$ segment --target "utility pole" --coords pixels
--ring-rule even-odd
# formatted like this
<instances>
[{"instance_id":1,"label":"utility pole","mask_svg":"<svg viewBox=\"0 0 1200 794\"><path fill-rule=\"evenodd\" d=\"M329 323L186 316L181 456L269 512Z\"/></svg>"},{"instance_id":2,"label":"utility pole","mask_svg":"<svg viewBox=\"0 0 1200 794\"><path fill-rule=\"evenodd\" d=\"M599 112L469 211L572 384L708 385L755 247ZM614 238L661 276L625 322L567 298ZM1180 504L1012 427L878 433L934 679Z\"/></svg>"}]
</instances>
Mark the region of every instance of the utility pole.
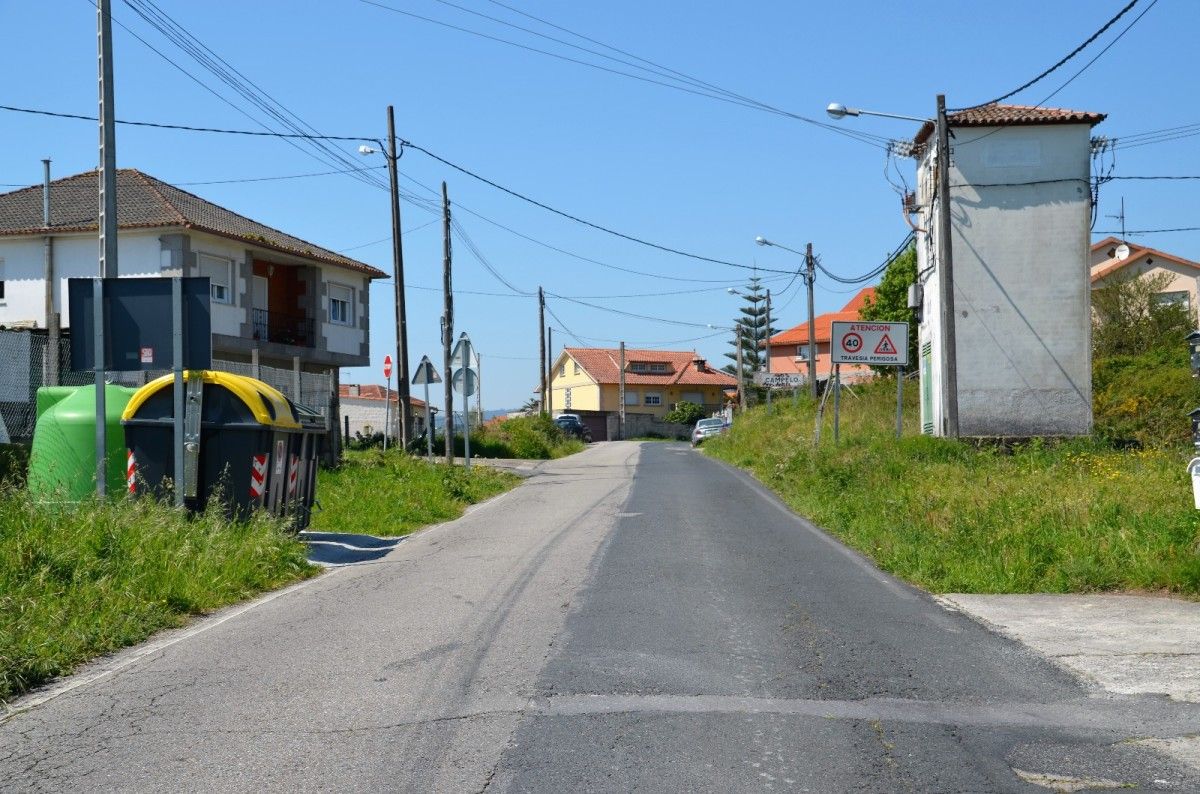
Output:
<instances>
[{"instance_id":1,"label":"utility pole","mask_svg":"<svg viewBox=\"0 0 1200 794\"><path fill-rule=\"evenodd\" d=\"M393 106L389 105L387 109L388 143L387 157L391 191L391 213L392 221L396 338L396 360L398 403L401 449L407 451L412 438L412 414L410 400L404 273L400 203L398 181L398 155L396 142Z\"/></svg>"},{"instance_id":2,"label":"utility pole","mask_svg":"<svg viewBox=\"0 0 1200 794\"><path fill-rule=\"evenodd\" d=\"M99 248L99 279L93 283L93 306L96 472L96 490L102 498L107 492L107 451L105 375L105 335L106 305L103 279L114 278L118 275L115 128L111 12L111 0L100 0L97 4L98 20L99 165L98 218ZM175 404L178 410L182 403L181 389L176 382ZM182 422L176 415L176 436L181 432ZM175 471L176 483L182 482L182 472Z\"/></svg>"},{"instance_id":3,"label":"utility pole","mask_svg":"<svg viewBox=\"0 0 1200 794\"><path fill-rule=\"evenodd\" d=\"M549 351L548 368L546 375L546 381L547 387L546 400L547 412L549 416L553 417L553 388L552 383L554 362L553 357L552 328L547 328L547 347Z\"/></svg>"},{"instance_id":4,"label":"utility pole","mask_svg":"<svg viewBox=\"0 0 1200 794\"><path fill-rule=\"evenodd\" d=\"M454 321L453 312L451 227L450 206L446 182L442 181L444 247L443 277L444 307L441 326L443 347L444 389L444 450L447 464L452 466L454 456L453 433L454 426L453 413L452 373L451 359Z\"/></svg>"},{"instance_id":5,"label":"utility pole","mask_svg":"<svg viewBox=\"0 0 1200 794\"><path fill-rule=\"evenodd\" d=\"M769 289L766 292L766 324L764 337L765 369L767 373L771 373L770 348L771 326L771 293Z\"/></svg>"},{"instance_id":6,"label":"utility pole","mask_svg":"<svg viewBox=\"0 0 1200 794\"><path fill-rule=\"evenodd\" d=\"M477 408L479 418L477 424L481 427L484 422L484 413L482 397L482 356L477 352L475 352L476 374L476 386Z\"/></svg>"},{"instance_id":7,"label":"utility pole","mask_svg":"<svg viewBox=\"0 0 1200 794\"><path fill-rule=\"evenodd\" d=\"M626 392L626 367L625 344L623 340L619 344L619 351L620 365L618 391L619 409L619 432L618 436L620 440L625 440L626 436L625 430L626 416L625 394Z\"/></svg>"},{"instance_id":8,"label":"utility pole","mask_svg":"<svg viewBox=\"0 0 1200 794\"><path fill-rule=\"evenodd\" d=\"M816 354L814 302L815 260L812 251L811 241L806 248L806 262L807 268L805 278L807 289L808 329L809 342L808 347L808 368L810 383L810 396L815 400L817 395Z\"/></svg>"},{"instance_id":9,"label":"utility pole","mask_svg":"<svg viewBox=\"0 0 1200 794\"><path fill-rule=\"evenodd\" d=\"M951 228L949 131L944 94L938 94L937 99L937 159L939 206L938 251L940 314L943 341L942 360L942 397L944 405L944 435L953 438L959 437L956 345Z\"/></svg>"},{"instance_id":10,"label":"utility pole","mask_svg":"<svg viewBox=\"0 0 1200 794\"><path fill-rule=\"evenodd\" d=\"M59 317L54 308L54 287L55 283L53 253L53 238L51 234L51 205L50 192L51 174L51 159L43 159L44 172L43 203L43 225L46 233L44 237L44 281L45 321L48 333L45 362L44 385L59 386L60 346L60 327Z\"/></svg>"},{"instance_id":11,"label":"utility pole","mask_svg":"<svg viewBox=\"0 0 1200 794\"><path fill-rule=\"evenodd\" d=\"M738 383L737 387L739 404L740 409L743 413L746 409L745 380L743 366L743 342L740 323L734 327L736 346L736 362L738 377Z\"/></svg>"},{"instance_id":12,"label":"utility pole","mask_svg":"<svg viewBox=\"0 0 1200 794\"><path fill-rule=\"evenodd\" d=\"M539 316L539 382L540 386L539 397L539 413L545 415L547 411L547 371L546 348L545 303L543 287L538 286Z\"/></svg>"}]
</instances>

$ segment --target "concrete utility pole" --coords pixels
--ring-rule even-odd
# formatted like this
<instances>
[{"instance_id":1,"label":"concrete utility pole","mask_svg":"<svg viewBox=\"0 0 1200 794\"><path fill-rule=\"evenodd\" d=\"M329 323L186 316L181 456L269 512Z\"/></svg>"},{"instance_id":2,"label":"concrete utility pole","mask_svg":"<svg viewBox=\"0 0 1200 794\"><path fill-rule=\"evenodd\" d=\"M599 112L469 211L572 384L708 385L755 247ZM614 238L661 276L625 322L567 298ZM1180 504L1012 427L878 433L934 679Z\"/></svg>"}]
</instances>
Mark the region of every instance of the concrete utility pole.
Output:
<instances>
[{"instance_id":1,"label":"concrete utility pole","mask_svg":"<svg viewBox=\"0 0 1200 794\"><path fill-rule=\"evenodd\" d=\"M620 423L618 436L620 440L625 440L625 433L626 411L625 401L626 385L626 367L625 344L622 340L619 345L619 354L620 364L618 389L619 411L619 421Z\"/></svg>"},{"instance_id":2,"label":"concrete utility pole","mask_svg":"<svg viewBox=\"0 0 1200 794\"><path fill-rule=\"evenodd\" d=\"M55 282L53 252L53 237L50 233L51 227L51 201L50 192L51 174L51 159L43 159L44 172L43 203L43 225L46 232L44 238L45 322L48 333L45 361L44 385L53 386L59 385L60 345L60 325L58 313L54 309L54 290Z\"/></svg>"},{"instance_id":3,"label":"concrete utility pole","mask_svg":"<svg viewBox=\"0 0 1200 794\"><path fill-rule=\"evenodd\" d=\"M444 250L443 277L444 307L441 326L443 347L444 391L444 450L447 464L452 465L454 456L453 434L454 430L451 355L452 351L454 319L453 312L451 226L450 205L446 182L442 181Z\"/></svg>"},{"instance_id":4,"label":"concrete utility pole","mask_svg":"<svg viewBox=\"0 0 1200 794\"><path fill-rule=\"evenodd\" d=\"M391 191L391 207L393 246L396 337L396 366L401 449L407 451L412 437L412 414L410 402L407 331L401 217L398 181L398 156L395 132L393 105L387 107L388 145L387 157Z\"/></svg>"},{"instance_id":5,"label":"concrete utility pole","mask_svg":"<svg viewBox=\"0 0 1200 794\"><path fill-rule=\"evenodd\" d=\"M809 342L808 349L808 365L811 397L815 400L817 396L816 351L814 301L815 261L812 251L812 246L811 242L806 245L806 262L807 268L805 278L807 289L808 329Z\"/></svg>"},{"instance_id":6,"label":"concrete utility pole","mask_svg":"<svg viewBox=\"0 0 1200 794\"><path fill-rule=\"evenodd\" d=\"M951 232L949 131L944 94L937 96L937 158L939 209L938 238L939 298L943 340L942 361L942 395L944 406L944 435L954 438L959 436L953 266Z\"/></svg>"},{"instance_id":7,"label":"concrete utility pole","mask_svg":"<svg viewBox=\"0 0 1200 794\"><path fill-rule=\"evenodd\" d=\"M100 0L97 4L98 19L99 145L99 206L98 223L99 245L99 279L114 278L118 275L115 125L111 17L111 0ZM105 344L106 307L103 281L97 279L93 288L93 308L96 466L96 489L100 496L106 495L107 475L107 452L105 374ZM175 403L179 406L181 395L177 394ZM176 471L176 482L180 481L181 473Z\"/></svg>"},{"instance_id":8,"label":"concrete utility pole","mask_svg":"<svg viewBox=\"0 0 1200 794\"><path fill-rule=\"evenodd\" d=\"M476 390L478 418L478 423L481 427L484 422L484 413L482 397L482 357L478 352L474 352L476 371Z\"/></svg>"},{"instance_id":9,"label":"concrete utility pole","mask_svg":"<svg viewBox=\"0 0 1200 794\"><path fill-rule=\"evenodd\" d=\"M538 291L539 313L539 382L540 386L539 397L539 414L546 414L547 375L546 342L545 309L544 289L539 286Z\"/></svg>"}]
</instances>

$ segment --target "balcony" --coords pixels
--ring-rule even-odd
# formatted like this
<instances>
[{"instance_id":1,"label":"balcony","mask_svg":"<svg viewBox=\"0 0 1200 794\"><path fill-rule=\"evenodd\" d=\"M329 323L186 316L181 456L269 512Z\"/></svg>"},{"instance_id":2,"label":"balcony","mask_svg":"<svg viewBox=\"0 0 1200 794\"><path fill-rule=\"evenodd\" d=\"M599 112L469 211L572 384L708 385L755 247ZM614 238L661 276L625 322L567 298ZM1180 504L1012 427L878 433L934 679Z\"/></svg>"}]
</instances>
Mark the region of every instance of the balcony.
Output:
<instances>
[{"instance_id":1,"label":"balcony","mask_svg":"<svg viewBox=\"0 0 1200 794\"><path fill-rule=\"evenodd\" d=\"M315 346L314 324L313 319L259 309L251 309L253 340L261 342L266 342L311 348Z\"/></svg>"}]
</instances>

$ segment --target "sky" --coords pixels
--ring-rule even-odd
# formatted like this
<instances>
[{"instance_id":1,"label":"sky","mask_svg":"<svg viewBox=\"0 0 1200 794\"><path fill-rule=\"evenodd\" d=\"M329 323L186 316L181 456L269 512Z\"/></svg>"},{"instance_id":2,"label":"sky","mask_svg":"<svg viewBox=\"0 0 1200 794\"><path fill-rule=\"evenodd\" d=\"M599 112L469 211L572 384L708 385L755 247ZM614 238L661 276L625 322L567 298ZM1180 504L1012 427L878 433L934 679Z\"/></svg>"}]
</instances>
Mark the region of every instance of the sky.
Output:
<instances>
[{"instance_id":1,"label":"sky","mask_svg":"<svg viewBox=\"0 0 1200 794\"><path fill-rule=\"evenodd\" d=\"M899 3L689 0L574 2L553 0L208 0L202 3L155 0L160 11L321 135L383 138L388 104L394 105L398 136L515 192L619 233L733 265L708 262L632 242L531 205L407 147L400 161L410 362L440 357L442 237L436 206L442 180L465 236L453 239L456 332L467 330L482 358L485 409L517 408L528 400L537 381L537 299L530 294L545 288L556 354L563 345L689 349L724 365L741 299L727 293L757 273L773 291L776 328L798 325L806 312L797 254L753 243L759 234L800 252L809 241L827 270L851 278L873 271L908 232L892 182L913 184L914 161L888 158L881 139L911 139L917 123L864 116L833 122L823 110L830 102L908 116L929 117L941 92L951 108L986 102L1024 84L1076 48L1126 5L1128 0ZM118 126L117 160L276 228L392 272L389 200L381 155L359 155L357 141L328 141L338 155L369 171L364 173L239 182L347 169L283 139ZM1006 101L1107 113L1092 134L1117 138L1114 176L1200 176L1200 136L1128 137L1200 122L1194 51L1200 8L1193 0L1143 0L1067 65ZM127 0L113 0L116 118L242 130L283 129L147 23ZM92 0L0 0L5 46L0 49L0 105L96 115L96 13ZM0 111L0 190L41 182L41 158L51 157L56 178L97 167L96 123ZM1095 240L1118 228L1123 197L1128 231L1200 227L1200 180L1122 180L1102 185ZM371 286L371 366L342 371L343 382L382 383L382 357L394 348L393 281ZM1127 235L1130 240L1200 261L1200 231ZM816 312L838 310L857 290L817 275ZM702 82L787 112L783 114L696 94ZM592 50L575 49L495 19ZM871 138L844 135L787 113ZM503 280L481 264L471 244Z\"/></svg>"}]
</instances>

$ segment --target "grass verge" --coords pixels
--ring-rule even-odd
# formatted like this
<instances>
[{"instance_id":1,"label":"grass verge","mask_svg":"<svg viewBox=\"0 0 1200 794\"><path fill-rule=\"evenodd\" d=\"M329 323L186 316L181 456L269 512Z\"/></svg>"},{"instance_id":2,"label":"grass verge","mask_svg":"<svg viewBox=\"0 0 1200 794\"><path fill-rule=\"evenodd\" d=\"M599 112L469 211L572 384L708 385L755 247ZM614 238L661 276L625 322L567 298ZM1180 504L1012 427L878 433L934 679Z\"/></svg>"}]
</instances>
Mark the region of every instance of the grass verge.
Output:
<instances>
[{"instance_id":1,"label":"grass verge","mask_svg":"<svg viewBox=\"0 0 1200 794\"><path fill-rule=\"evenodd\" d=\"M260 514L245 523L229 524L219 508L190 518L163 504L144 499L64 505L39 505L23 491L10 488L0 491L0 700L5 700L69 671L88 659L137 643L160 629L182 625L188 616L208 612L312 575L317 569L306 562L304 545L281 529L280 523Z\"/></svg>"},{"instance_id":2,"label":"grass verge","mask_svg":"<svg viewBox=\"0 0 1200 794\"><path fill-rule=\"evenodd\" d=\"M462 466L449 466L402 454L397 451L366 450L346 453L343 465L335 470L324 470L319 473L317 496L322 508L315 512L312 524L313 530L362 533L380 536L401 536L424 526L458 518L468 506L510 489L521 480L516 475L483 466L473 466L468 473Z\"/></svg>"},{"instance_id":3,"label":"grass verge","mask_svg":"<svg viewBox=\"0 0 1200 794\"><path fill-rule=\"evenodd\" d=\"M820 449L813 447L815 408L810 402L797 409L782 401L769 416L761 407L736 420L729 434L706 442L709 453L752 472L797 511L874 560L887 571L934 592L1011 593L1113 591L1159 591L1200 596L1200 512L1193 508L1190 481L1185 472L1186 449L1117 450L1097 441L1032 442L1008 449L916 435L894 438L895 384L885 381L856 390L858 397L842 396L841 444L834 447L828 410ZM909 429L918 426L914 408L904 419ZM916 406L916 388L906 392L906 404Z\"/></svg>"}]
</instances>

